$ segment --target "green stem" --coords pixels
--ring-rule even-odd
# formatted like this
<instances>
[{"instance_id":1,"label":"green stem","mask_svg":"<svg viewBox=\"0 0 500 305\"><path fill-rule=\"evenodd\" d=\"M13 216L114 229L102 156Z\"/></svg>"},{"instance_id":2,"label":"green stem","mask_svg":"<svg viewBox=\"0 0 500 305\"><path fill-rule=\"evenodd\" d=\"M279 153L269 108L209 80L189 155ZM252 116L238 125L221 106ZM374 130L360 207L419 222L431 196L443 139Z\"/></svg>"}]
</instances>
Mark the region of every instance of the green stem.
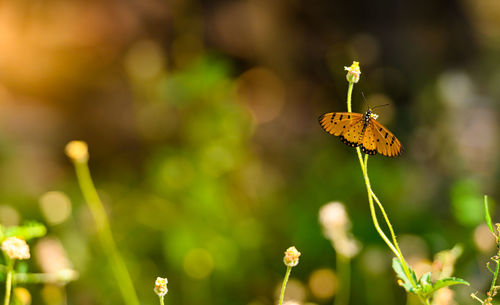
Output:
<instances>
[{"instance_id":1,"label":"green stem","mask_svg":"<svg viewBox=\"0 0 500 305\"><path fill-rule=\"evenodd\" d=\"M493 291L495 290L495 286L497 279L500 268L500 262L498 260L494 260L494 261L496 264L496 266L493 278L489 292L490 297L492 294L493 296Z\"/></svg>"},{"instance_id":2,"label":"green stem","mask_svg":"<svg viewBox=\"0 0 500 305\"><path fill-rule=\"evenodd\" d=\"M339 285L338 293L334 300L334 305L346 305L349 303L350 293L350 283L351 279L350 260L349 258L337 253L336 258L336 264L337 272L340 278Z\"/></svg>"},{"instance_id":3,"label":"green stem","mask_svg":"<svg viewBox=\"0 0 500 305\"><path fill-rule=\"evenodd\" d=\"M282 305L283 303L286 286L291 272L292 267L291 266L287 266L286 274L285 275L282 286L280 296L279 305Z\"/></svg>"},{"instance_id":4,"label":"green stem","mask_svg":"<svg viewBox=\"0 0 500 305\"><path fill-rule=\"evenodd\" d=\"M416 284L413 279L409 271L407 264L399 247L394 231L387 215L383 206L374 193L371 188L371 186L367 171L368 155L365 155L364 161L359 147L356 147L358 157L363 174L368 195L369 204L373 223L376 229L379 234L389 247L391 250L401 262L404 271L406 275L411 282L412 286L416 288ZM373 202L374 198L381 211L391 234L392 242L388 238L380 227ZM348 94L347 99L347 106L348 112L352 112L352 95L353 87L354 83L349 82Z\"/></svg>"},{"instance_id":5,"label":"green stem","mask_svg":"<svg viewBox=\"0 0 500 305\"><path fill-rule=\"evenodd\" d=\"M6 284L4 301L4 305L9 305L10 301L11 292L12 288L12 280L14 271L13 268L15 260L13 259L8 259L7 270Z\"/></svg>"},{"instance_id":6,"label":"green stem","mask_svg":"<svg viewBox=\"0 0 500 305\"><path fill-rule=\"evenodd\" d=\"M67 275L63 275L59 273L18 273L14 275L14 279L16 283L29 284L65 284L78 278L78 272L74 272Z\"/></svg>"},{"instance_id":7,"label":"green stem","mask_svg":"<svg viewBox=\"0 0 500 305\"><path fill-rule=\"evenodd\" d=\"M99 241L108 259L125 302L128 305L140 305L139 301L130 276L126 266L118 250L114 240L112 234L108 219L104 208L93 183L88 166L87 162L81 162L75 161L74 163L77 177L81 190L95 221Z\"/></svg>"},{"instance_id":8,"label":"green stem","mask_svg":"<svg viewBox=\"0 0 500 305\"><path fill-rule=\"evenodd\" d=\"M352 112L352 105L351 100L352 94L354 83L350 82L349 83L348 91L347 102L347 108L348 112Z\"/></svg>"},{"instance_id":9,"label":"green stem","mask_svg":"<svg viewBox=\"0 0 500 305\"><path fill-rule=\"evenodd\" d=\"M387 226L389 229L393 243L392 245L396 249L391 248L395 254L401 262L404 271L406 275L409 279L413 287L416 287L414 280L409 271L409 268L399 247L396 236L391 223L384 208L382 204L378 198L373 191L371 187L370 181L368 176L367 169L368 155L365 155L364 166L364 174L365 182L367 186L367 190L370 194L369 196L375 200L383 216ZM372 203L373 206L373 200Z\"/></svg>"},{"instance_id":10,"label":"green stem","mask_svg":"<svg viewBox=\"0 0 500 305\"><path fill-rule=\"evenodd\" d=\"M160 305L164 305L164 296L160 296L159 299L160 297Z\"/></svg>"}]
</instances>

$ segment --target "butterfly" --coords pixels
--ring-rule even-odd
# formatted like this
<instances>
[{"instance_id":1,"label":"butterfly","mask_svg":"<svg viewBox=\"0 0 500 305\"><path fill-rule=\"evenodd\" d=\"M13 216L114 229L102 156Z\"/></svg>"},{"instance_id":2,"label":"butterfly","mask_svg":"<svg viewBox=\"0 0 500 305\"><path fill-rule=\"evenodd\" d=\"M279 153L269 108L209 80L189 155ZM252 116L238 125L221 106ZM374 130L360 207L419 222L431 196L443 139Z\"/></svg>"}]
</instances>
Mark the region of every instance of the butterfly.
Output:
<instances>
[{"instance_id":1,"label":"butterfly","mask_svg":"<svg viewBox=\"0 0 500 305\"><path fill-rule=\"evenodd\" d=\"M325 113L319 117L319 122L322 128L327 132L336 136L339 136L341 141L347 145L353 147L361 147L362 152L366 154L373 155L377 153L391 157L399 156L403 150L402 144L390 131L376 120L377 115L373 114L372 109L369 109L365 114L346 112L337 112Z\"/></svg>"}]
</instances>

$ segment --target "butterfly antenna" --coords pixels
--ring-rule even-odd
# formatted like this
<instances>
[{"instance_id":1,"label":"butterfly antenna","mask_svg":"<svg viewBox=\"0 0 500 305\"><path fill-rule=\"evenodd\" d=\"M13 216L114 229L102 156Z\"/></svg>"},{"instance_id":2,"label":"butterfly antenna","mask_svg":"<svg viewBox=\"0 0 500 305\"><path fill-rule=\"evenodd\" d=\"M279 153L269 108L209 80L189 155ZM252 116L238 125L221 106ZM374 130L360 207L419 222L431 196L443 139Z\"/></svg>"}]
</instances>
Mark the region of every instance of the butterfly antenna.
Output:
<instances>
[{"instance_id":1,"label":"butterfly antenna","mask_svg":"<svg viewBox=\"0 0 500 305\"><path fill-rule=\"evenodd\" d=\"M387 104L379 105L376 106L371 109L373 109L381 107L387 106L391 105L388 103Z\"/></svg>"},{"instance_id":2,"label":"butterfly antenna","mask_svg":"<svg viewBox=\"0 0 500 305\"><path fill-rule=\"evenodd\" d=\"M363 91L361 91L361 93L366 104L368 109L371 109L369 104L368 103Z\"/></svg>"}]
</instances>

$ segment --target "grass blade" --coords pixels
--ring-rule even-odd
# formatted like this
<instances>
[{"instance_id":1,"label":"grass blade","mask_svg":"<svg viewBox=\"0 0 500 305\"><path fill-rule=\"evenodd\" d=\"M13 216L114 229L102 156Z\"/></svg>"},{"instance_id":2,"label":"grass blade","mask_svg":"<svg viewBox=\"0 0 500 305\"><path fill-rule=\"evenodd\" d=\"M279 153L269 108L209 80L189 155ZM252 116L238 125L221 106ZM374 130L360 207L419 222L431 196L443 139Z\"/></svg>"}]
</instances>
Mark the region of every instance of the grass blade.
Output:
<instances>
[{"instance_id":1,"label":"grass blade","mask_svg":"<svg viewBox=\"0 0 500 305\"><path fill-rule=\"evenodd\" d=\"M491 232L495 235L496 235L494 229L493 230L492 220L489 212L488 199L487 195L484 195L484 201L485 215L485 219L488 226Z\"/></svg>"}]
</instances>

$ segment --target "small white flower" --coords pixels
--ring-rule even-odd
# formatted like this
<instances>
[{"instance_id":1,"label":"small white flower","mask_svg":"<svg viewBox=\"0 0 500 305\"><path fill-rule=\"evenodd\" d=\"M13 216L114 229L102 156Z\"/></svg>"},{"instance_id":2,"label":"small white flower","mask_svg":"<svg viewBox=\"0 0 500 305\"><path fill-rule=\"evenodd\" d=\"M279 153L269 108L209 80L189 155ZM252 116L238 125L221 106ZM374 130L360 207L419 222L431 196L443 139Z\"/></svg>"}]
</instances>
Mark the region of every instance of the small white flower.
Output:
<instances>
[{"instance_id":1,"label":"small white flower","mask_svg":"<svg viewBox=\"0 0 500 305\"><path fill-rule=\"evenodd\" d=\"M284 264L289 267L293 267L299 264L299 258L301 254L293 245L292 247L288 248L285 252L284 260Z\"/></svg>"},{"instance_id":2,"label":"small white flower","mask_svg":"<svg viewBox=\"0 0 500 305\"><path fill-rule=\"evenodd\" d=\"M21 260L30 258L30 250L28 245L25 240L15 237L9 237L2 242L1 249L6 253L9 258L13 259L17 259Z\"/></svg>"},{"instance_id":3,"label":"small white flower","mask_svg":"<svg viewBox=\"0 0 500 305\"><path fill-rule=\"evenodd\" d=\"M166 295L168 291L167 287L168 279L166 278L157 277L156 281L155 282L155 286L154 291L158 296L162 297Z\"/></svg>"}]
</instances>

